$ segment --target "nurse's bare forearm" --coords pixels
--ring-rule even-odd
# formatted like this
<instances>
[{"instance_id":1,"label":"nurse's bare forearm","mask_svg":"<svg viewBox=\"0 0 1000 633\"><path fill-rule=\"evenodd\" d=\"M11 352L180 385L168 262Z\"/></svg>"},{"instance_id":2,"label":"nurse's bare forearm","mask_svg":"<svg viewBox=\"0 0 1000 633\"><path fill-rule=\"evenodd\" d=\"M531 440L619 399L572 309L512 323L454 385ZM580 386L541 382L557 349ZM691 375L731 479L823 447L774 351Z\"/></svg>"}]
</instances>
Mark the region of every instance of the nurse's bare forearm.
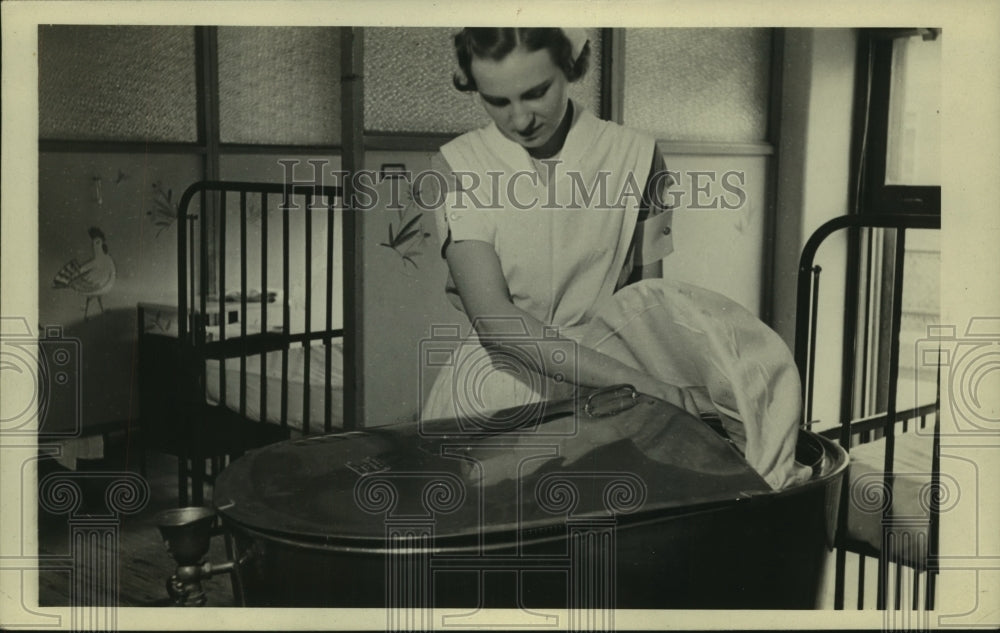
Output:
<instances>
[{"instance_id":1,"label":"nurse's bare forearm","mask_svg":"<svg viewBox=\"0 0 1000 633\"><path fill-rule=\"evenodd\" d=\"M459 240L449 245L446 255L465 312L476 325L476 330L480 340L487 349L511 352L509 358L525 357L517 351L518 344L511 345L511 334L515 341L536 341L542 353L538 359L540 366L527 368L551 377L574 381L578 385L592 388L624 383L632 384L640 391L685 407L685 395L677 386L669 385L602 353L562 337L546 336L546 325L514 304L497 255L491 244L477 240ZM566 356L560 359L553 358L554 348L563 346ZM522 326L513 331L510 327L512 317Z\"/></svg>"}]
</instances>

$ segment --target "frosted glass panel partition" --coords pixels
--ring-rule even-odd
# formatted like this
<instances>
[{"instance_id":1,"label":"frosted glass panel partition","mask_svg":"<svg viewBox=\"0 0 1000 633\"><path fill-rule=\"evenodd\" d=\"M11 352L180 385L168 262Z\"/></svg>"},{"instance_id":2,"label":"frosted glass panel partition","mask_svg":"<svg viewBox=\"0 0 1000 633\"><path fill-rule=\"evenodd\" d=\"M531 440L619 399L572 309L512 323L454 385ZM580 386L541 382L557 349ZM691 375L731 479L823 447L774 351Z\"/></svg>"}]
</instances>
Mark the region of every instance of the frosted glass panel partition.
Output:
<instances>
[{"instance_id":1,"label":"frosted glass panel partition","mask_svg":"<svg viewBox=\"0 0 1000 633\"><path fill-rule=\"evenodd\" d=\"M39 125L41 139L118 141L193 142L197 140L195 40L193 27L48 25L39 27Z\"/></svg>"},{"instance_id":2,"label":"frosted glass panel partition","mask_svg":"<svg viewBox=\"0 0 1000 633\"><path fill-rule=\"evenodd\" d=\"M455 27L411 28L365 28L364 66L365 70L365 130L384 132L399 132L460 133L487 124L489 120L473 94L459 92L453 87L452 76L457 67L452 38L459 29ZM596 113L600 112L600 69L601 50L600 29L590 29L592 50L590 69L585 77L570 87L570 96Z\"/></svg>"},{"instance_id":3,"label":"frosted glass panel partition","mask_svg":"<svg viewBox=\"0 0 1000 633\"><path fill-rule=\"evenodd\" d=\"M219 27L218 33L219 100L220 104L220 136L223 143L279 144L284 145L339 145L341 135L340 88L340 35L337 27Z\"/></svg>"},{"instance_id":4,"label":"frosted glass panel partition","mask_svg":"<svg viewBox=\"0 0 1000 633\"><path fill-rule=\"evenodd\" d=\"M714 142L759 142L766 139L767 103L769 88L771 38L769 29L729 28L667 28L663 29L627 29L625 33L625 88L624 123L654 133L659 139Z\"/></svg>"}]
</instances>

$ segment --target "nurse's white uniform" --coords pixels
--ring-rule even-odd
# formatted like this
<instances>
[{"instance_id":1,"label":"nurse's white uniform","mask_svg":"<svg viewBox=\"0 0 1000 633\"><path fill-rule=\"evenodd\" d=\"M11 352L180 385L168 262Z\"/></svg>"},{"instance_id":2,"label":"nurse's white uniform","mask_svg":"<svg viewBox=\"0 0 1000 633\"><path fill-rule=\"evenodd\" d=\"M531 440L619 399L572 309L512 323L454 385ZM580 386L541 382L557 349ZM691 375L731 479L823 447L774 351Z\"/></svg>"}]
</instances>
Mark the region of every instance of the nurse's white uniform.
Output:
<instances>
[{"instance_id":1,"label":"nurse's white uniform","mask_svg":"<svg viewBox=\"0 0 1000 633\"><path fill-rule=\"evenodd\" d=\"M705 289L662 279L644 280L614 292L629 253L656 141L637 131L599 119L574 103L575 118L559 156L545 161L534 161L523 147L503 136L494 123L459 137L440 148L443 157L461 185L448 191L436 215L440 235L451 241L478 240L491 244L498 256L512 302L565 337L602 352L670 384L694 388L704 395L698 405L743 423L734 425L750 464L776 489L804 478L806 473L793 464L795 434L800 411L798 376L789 351L777 335L738 304ZM440 372L425 401L421 419L468 417L471 408L481 413L572 395L572 386L531 372L491 356L473 340L459 347L458 357ZM669 214L646 220L658 229L646 232L643 249L645 262L663 258L672 250L671 234L659 229L670 222ZM446 289L455 306L462 307L449 277ZM534 344L544 354L558 347L544 340ZM565 359L571 377L573 358Z\"/></svg>"}]
</instances>

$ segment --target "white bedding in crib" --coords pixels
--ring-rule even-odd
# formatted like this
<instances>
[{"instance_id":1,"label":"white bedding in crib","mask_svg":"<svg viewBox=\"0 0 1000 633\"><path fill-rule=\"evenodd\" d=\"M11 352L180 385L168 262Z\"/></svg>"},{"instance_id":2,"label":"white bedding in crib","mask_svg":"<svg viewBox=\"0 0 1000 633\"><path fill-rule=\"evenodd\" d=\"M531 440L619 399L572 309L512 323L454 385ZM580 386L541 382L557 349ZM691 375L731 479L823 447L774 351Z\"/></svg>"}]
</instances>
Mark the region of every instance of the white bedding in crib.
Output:
<instances>
[{"instance_id":1,"label":"white bedding in crib","mask_svg":"<svg viewBox=\"0 0 1000 633\"><path fill-rule=\"evenodd\" d=\"M309 365L308 388L305 379L306 347L294 346L288 350L287 387L287 419L289 427L302 431L305 417L304 396L307 387L309 395L308 414L310 434L323 432L325 419L326 383L330 381L331 418L334 431L342 427L343 387L343 357L342 342L336 341L331 344L331 364L329 376L326 371L325 348L321 342L309 347ZM266 421L280 425L281 414L282 354L280 350L266 353ZM245 417L257 421L261 420L261 355L246 357L246 384ZM240 408L240 357L225 360L225 398L227 407L238 412ZM211 404L220 404L220 361L208 360L206 364L207 397Z\"/></svg>"}]
</instances>

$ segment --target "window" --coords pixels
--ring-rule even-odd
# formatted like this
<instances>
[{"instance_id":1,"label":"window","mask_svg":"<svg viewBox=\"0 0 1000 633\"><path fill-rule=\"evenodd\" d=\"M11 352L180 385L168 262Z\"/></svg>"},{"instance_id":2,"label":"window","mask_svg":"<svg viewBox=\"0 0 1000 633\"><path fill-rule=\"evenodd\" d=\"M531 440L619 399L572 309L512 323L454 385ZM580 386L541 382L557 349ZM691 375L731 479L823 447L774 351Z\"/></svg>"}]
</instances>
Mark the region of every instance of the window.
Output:
<instances>
[{"instance_id":1,"label":"window","mask_svg":"<svg viewBox=\"0 0 1000 633\"><path fill-rule=\"evenodd\" d=\"M866 214L940 214L940 129L941 31L933 29L875 29L863 32L859 40L859 114L856 146L861 148L858 179L857 213ZM940 244L937 230L909 230L903 235L893 229L878 229L859 237L855 243L860 269L856 308L858 331L867 358L855 369L855 416L884 412L888 401L889 383L888 369L892 343L898 344L896 411L902 411L935 401L936 367L923 365L916 353L917 342L927 336L928 326L938 323L940 308L939 294ZM900 301L900 330L896 342L891 337L891 315L894 301ZM901 250L902 283L895 263Z\"/></svg>"},{"instance_id":2,"label":"window","mask_svg":"<svg viewBox=\"0 0 1000 633\"><path fill-rule=\"evenodd\" d=\"M867 133L862 139L861 188L859 213L940 213L940 102L941 32L933 29L874 29L862 33L860 57L868 79L862 97L866 100L863 110L867 115L864 127Z\"/></svg>"}]
</instances>

